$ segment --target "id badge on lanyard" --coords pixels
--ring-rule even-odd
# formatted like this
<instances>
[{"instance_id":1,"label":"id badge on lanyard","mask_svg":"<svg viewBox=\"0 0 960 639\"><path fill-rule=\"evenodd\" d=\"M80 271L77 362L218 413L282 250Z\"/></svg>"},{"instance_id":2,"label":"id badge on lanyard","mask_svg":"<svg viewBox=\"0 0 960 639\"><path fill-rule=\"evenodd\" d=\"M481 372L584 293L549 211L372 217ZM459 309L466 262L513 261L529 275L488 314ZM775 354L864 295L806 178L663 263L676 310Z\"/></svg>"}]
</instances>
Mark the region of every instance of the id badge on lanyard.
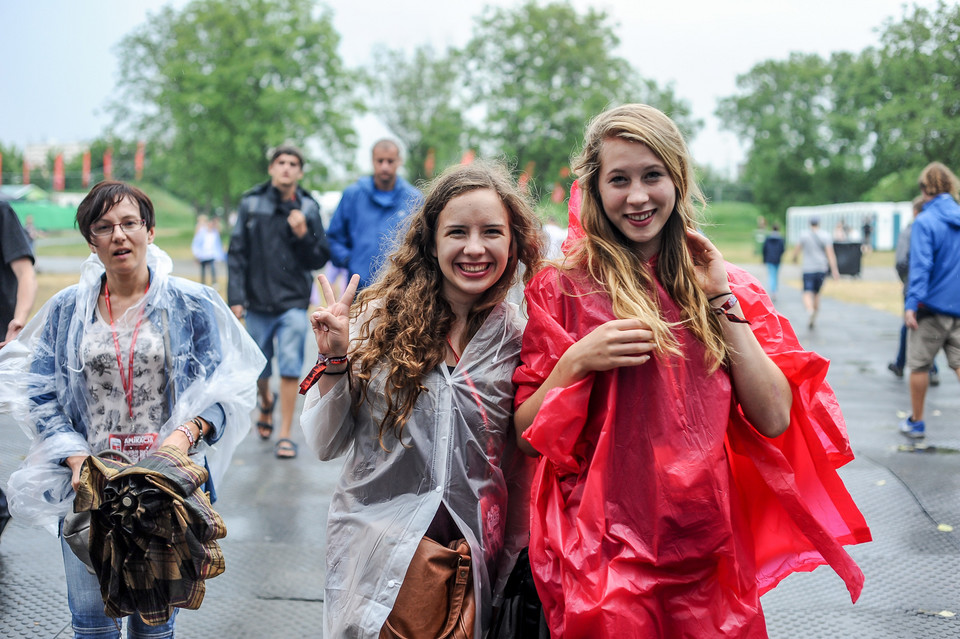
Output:
<instances>
[{"instance_id":1,"label":"id badge on lanyard","mask_svg":"<svg viewBox=\"0 0 960 639\"><path fill-rule=\"evenodd\" d=\"M125 454L135 463L139 462L153 450L158 437L158 433L130 434L119 434L111 433L108 437L108 446L110 450L121 452Z\"/></svg>"}]
</instances>

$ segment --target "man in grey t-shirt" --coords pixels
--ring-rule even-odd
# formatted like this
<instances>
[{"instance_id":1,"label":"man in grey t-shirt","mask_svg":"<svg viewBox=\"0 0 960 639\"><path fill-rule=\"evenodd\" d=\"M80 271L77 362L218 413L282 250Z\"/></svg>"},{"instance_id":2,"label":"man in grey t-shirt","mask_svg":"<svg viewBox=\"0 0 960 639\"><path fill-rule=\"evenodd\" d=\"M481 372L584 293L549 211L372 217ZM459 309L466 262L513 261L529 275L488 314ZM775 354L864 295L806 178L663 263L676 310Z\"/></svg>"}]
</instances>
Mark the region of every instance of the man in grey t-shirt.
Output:
<instances>
[{"instance_id":1,"label":"man in grey t-shirt","mask_svg":"<svg viewBox=\"0 0 960 639\"><path fill-rule=\"evenodd\" d=\"M808 317L808 328L813 329L819 309L820 297L820 291L827 273L831 274L834 279L839 279L839 273L831 236L820 228L818 217L811 217L810 222L810 228L803 232L793 251L793 261L797 262L801 253L803 257L802 265L803 281L803 301Z\"/></svg>"}]
</instances>

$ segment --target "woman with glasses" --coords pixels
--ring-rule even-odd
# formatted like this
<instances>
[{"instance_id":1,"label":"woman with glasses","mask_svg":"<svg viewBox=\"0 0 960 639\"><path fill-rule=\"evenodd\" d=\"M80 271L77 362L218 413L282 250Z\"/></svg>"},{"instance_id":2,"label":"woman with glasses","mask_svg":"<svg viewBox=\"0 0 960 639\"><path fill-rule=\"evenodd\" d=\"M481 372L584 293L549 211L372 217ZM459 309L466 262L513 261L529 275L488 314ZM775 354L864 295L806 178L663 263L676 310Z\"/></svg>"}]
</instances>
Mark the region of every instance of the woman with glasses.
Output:
<instances>
[{"instance_id":1,"label":"woman with glasses","mask_svg":"<svg viewBox=\"0 0 960 639\"><path fill-rule=\"evenodd\" d=\"M81 266L80 282L57 293L0 356L0 406L6 406L33 441L23 466L10 477L13 517L57 530L72 506L84 459L105 450L121 451L135 463L163 446L174 446L210 472L206 490L214 502L218 484L237 444L249 429L249 415L255 403L255 379L265 363L259 349L213 289L170 275L173 261L154 245L155 215L151 201L141 190L120 182L100 182L79 205L76 221L93 254ZM68 600L75 637L120 637L120 622L105 615L99 583L63 541ZM173 637L175 614L162 626L149 626L137 615L129 617L127 637Z\"/></svg>"}]
</instances>

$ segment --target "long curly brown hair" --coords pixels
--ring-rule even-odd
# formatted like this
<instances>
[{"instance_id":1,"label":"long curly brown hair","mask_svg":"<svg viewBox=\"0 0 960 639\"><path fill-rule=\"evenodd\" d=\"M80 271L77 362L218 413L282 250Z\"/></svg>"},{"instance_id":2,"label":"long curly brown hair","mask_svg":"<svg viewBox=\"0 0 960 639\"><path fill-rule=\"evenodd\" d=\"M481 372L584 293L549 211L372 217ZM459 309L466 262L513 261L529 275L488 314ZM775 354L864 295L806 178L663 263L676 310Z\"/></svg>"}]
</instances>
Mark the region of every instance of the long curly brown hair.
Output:
<instances>
[{"instance_id":1,"label":"long curly brown hair","mask_svg":"<svg viewBox=\"0 0 960 639\"><path fill-rule=\"evenodd\" d=\"M352 352L355 374L360 390L360 404L367 400L371 380L382 366L386 371L384 390L385 414L379 425L379 441L384 449L384 434L390 430L398 440L419 396L426 388L422 382L424 376L445 360L446 339L456 319L451 306L441 293L444 279L438 262L432 252L436 245L436 227L441 212L451 200L474 190L490 189L496 192L508 212L511 238L511 254L503 275L476 303L468 314L460 349L474 336L493 308L505 299L509 289L519 281L518 263L525 265L522 279L525 284L539 269L544 249L544 241L540 222L526 198L520 193L505 166L498 162L481 160L470 164L450 167L431 183L422 208L411 216L406 233L391 254L376 281L362 292L352 311L353 316L362 318Z\"/></svg>"},{"instance_id":2,"label":"long curly brown hair","mask_svg":"<svg viewBox=\"0 0 960 639\"><path fill-rule=\"evenodd\" d=\"M662 351L678 355L679 351L669 323L661 316L652 275L640 255L629 248L629 241L610 221L604 212L599 191L600 154L607 139L616 138L645 145L664 163L676 189L675 209L662 230L662 239L656 263L656 277L681 310L681 320L705 347L708 367L713 371L728 359L728 347L723 337L722 328L694 274L694 263L686 241L686 229L696 229L705 200L696 182L691 159L681 132L670 118L654 107L642 104L626 104L601 113L588 125L583 149L572 165L582 191L581 220L585 235L563 263L568 267L585 267L593 279L603 287L611 298L615 315L619 318L637 318L647 323Z\"/></svg>"}]
</instances>

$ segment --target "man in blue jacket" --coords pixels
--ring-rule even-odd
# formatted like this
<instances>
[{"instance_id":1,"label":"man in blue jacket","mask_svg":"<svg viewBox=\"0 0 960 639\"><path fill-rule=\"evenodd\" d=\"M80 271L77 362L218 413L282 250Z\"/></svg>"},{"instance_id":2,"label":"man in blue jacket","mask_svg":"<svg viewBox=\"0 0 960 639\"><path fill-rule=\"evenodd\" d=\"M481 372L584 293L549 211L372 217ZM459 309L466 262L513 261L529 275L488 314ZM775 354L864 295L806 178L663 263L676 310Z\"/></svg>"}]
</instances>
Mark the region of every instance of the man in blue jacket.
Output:
<instances>
[{"instance_id":1,"label":"man in blue jacket","mask_svg":"<svg viewBox=\"0 0 960 639\"><path fill-rule=\"evenodd\" d=\"M390 250L392 241L404 218L423 203L421 193L397 174L402 162L399 146L392 140L382 139L374 144L372 151L373 175L363 177L345 190L328 228L327 236L329 240L333 264L360 275L360 289L368 286L373 280L379 267Z\"/></svg>"},{"instance_id":2,"label":"man in blue jacket","mask_svg":"<svg viewBox=\"0 0 960 639\"><path fill-rule=\"evenodd\" d=\"M322 268L329 258L329 250L319 213L319 204L298 184L303 175L303 156L299 149L290 145L281 145L272 152L268 171L270 180L251 189L242 197L228 250L228 303L238 319L245 316L247 330L260 347L268 361L258 381L260 419L256 423L261 439L269 439L273 430L273 411L277 396L269 391L275 342L280 379L279 396L281 411L280 437L275 446L275 456L286 459L296 457L298 447L290 438L291 428L303 366L306 336L309 331L307 317L312 281L312 271Z\"/></svg>"},{"instance_id":3,"label":"man in blue jacket","mask_svg":"<svg viewBox=\"0 0 960 639\"><path fill-rule=\"evenodd\" d=\"M929 380L928 372L937 353L942 347L946 353L948 366L960 377L960 207L956 200L960 183L955 175L943 164L934 161L921 172L920 187L925 202L922 213L913 224L910 247L909 278L904 317L909 333L907 352L907 366L910 370L910 389L912 414L902 422L900 430L907 438L920 439L925 436L924 407Z\"/></svg>"}]
</instances>

